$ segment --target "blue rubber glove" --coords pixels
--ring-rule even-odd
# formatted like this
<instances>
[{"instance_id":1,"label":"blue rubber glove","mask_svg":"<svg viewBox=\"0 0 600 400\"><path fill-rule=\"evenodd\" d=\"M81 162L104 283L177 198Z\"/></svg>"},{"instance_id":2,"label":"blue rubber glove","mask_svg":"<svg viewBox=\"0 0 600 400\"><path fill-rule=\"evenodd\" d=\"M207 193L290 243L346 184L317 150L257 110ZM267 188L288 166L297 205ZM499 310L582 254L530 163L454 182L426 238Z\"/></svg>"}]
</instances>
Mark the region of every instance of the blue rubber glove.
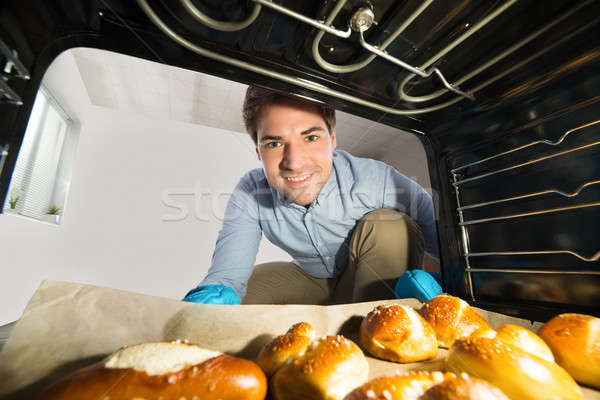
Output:
<instances>
[{"instance_id":1,"label":"blue rubber glove","mask_svg":"<svg viewBox=\"0 0 600 400\"><path fill-rule=\"evenodd\" d=\"M204 286L199 286L189 291L183 299L183 301L202 304L232 305L239 305L240 301L237 295L233 289L227 286L221 285L206 285Z\"/></svg>"},{"instance_id":2,"label":"blue rubber glove","mask_svg":"<svg viewBox=\"0 0 600 400\"><path fill-rule=\"evenodd\" d=\"M407 270L398 280L395 286L395 295L397 299L406 298L416 298L423 302L427 302L436 296L442 293L442 289L440 285L432 275L422 270Z\"/></svg>"}]
</instances>

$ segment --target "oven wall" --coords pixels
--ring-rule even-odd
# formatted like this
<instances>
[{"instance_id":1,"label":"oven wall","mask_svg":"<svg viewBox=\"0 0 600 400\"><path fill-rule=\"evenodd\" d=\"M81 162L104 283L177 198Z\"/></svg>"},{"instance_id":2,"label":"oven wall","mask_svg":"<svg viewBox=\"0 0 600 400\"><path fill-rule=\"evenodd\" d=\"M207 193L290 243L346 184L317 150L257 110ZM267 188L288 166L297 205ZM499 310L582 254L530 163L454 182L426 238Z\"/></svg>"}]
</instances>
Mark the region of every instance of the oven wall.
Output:
<instances>
[{"instance_id":1,"label":"oven wall","mask_svg":"<svg viewBox=\"0 0 600 400\"><path fill-rule=\"evenodd\" d=\"M444 236L451 246L442 249L448 290L469 299L486 308L492 307L502 312L542 321L560 312L579 312L598 315L600 300L600 254L598 245L600 194L600 118L600 59L597 12L592 22L573 32L569 42L545 43L549 52L527 68L522 68L490 90L490 94L461 119L444 121L429 131L439 147L437 175L443 197L440 203Z\"/></svg>"}]
</instances>

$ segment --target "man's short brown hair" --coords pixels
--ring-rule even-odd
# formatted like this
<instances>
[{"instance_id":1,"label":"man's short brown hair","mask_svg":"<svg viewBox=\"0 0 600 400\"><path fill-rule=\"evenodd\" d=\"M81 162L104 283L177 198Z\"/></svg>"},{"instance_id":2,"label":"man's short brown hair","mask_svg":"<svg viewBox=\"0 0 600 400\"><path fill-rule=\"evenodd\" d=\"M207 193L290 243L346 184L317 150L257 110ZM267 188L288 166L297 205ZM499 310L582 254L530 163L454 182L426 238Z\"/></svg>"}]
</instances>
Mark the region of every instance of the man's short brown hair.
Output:
<instances>
[{"instance_id":1,"label":"man's short brown hair","mask_svg":"<svg viewBox=\"0 0 600 400\"><path fill-rule=\"evenodd\" d=\"M243 117L245 126L248 133L257 145L257 122L263 109L268 105L275 104L284 99L291 99L295 101L306 102L310 101L276 92L272 90L256 86L250 85L247 90L243 105ZM334 108L327 104L323 103L314 103L317 107L326 124L330 134L333 132L336 122Z\"/></svg>"}]
</instances>

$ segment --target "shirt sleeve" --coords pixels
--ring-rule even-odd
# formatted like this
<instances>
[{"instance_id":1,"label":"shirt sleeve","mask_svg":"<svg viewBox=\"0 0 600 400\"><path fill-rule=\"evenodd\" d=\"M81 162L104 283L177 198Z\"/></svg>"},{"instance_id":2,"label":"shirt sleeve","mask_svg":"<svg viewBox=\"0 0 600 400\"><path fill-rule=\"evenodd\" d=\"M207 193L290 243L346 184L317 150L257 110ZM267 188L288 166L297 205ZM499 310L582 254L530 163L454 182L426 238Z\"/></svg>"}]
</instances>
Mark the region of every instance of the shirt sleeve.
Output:
<instances>
[{"instance_id":1,"label":"shirt sleeve","mask_svg":"<svg viewBox=\"0 0 600 400\"><path fill-rule=\"evenodd\" d=\"M262 234L256 197L257 188L250 176L246 175L240 181L234 190L228 202L225 213L222 228L219 232L210 268L201 285L223 285L231 287L236 293L241 301L245 297L247 284L253 269Z\"/></svg>"},{"instance_id":2,"label":"shirt sleeve","mask_svg":"<svg viewBox=\"0 0 600 400\"><path fill-rule=\"evenodd\" d=\"M406 214L415 220L420 227L423 233L425 242L425 251L432 256L439 260L439 251L438 238L432 197L419 185L414 181L402 174L392 167L388 166L386 173L383 198L383 208L390 208L395 209Z\"/></svg>"}]
</instances>

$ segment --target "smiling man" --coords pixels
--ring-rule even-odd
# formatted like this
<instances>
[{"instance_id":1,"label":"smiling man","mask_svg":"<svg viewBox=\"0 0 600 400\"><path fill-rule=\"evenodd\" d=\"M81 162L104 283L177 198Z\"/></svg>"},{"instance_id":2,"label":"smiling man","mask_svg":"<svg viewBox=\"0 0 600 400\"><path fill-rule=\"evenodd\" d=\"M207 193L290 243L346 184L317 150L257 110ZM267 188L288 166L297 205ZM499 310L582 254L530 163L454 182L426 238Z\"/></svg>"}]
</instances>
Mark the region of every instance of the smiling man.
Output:
<instances>
[{"instance_id":1,"label":"smiling man","mask_svg":"<svg viewBox=\"0 0 600 400\"><path fill-rule=\"evenodd\" d=\"M432 261L438 257L438 245L431 197L417 184L388 165L375 160L355 157L336 149L335 112L330 106L283 95L266 89L250 86L246 95L243 112L246 127L256 146L256 152L264 167L248 172L238 183L227 205L223 227L219 234L210 270L201 284L186 295L185 301L214 304L320 304L344 303L392 298L396 295L415 296L426 300L441 291L436 282L422 270L424 251ZM293 262L276 262L253 266L262 234L293 257Z\"/></svg>"},{"instance_id":2,"label":"smiling man","mask_svg":"<svg viewBox=\"0 0 600 400\"><path fill-rule=\"evenodd\" d=\"M318 111L318 106L305 102L284 99L280 102L265 107L256 122L257 142L256 151L259 159L263 162L265 175L269 185L282 195L285 200L307 207L316 199L322 188L330 177L333 164L333 152L336 146L335 131L329 125Z\"/></svg>"}]
</instances>

